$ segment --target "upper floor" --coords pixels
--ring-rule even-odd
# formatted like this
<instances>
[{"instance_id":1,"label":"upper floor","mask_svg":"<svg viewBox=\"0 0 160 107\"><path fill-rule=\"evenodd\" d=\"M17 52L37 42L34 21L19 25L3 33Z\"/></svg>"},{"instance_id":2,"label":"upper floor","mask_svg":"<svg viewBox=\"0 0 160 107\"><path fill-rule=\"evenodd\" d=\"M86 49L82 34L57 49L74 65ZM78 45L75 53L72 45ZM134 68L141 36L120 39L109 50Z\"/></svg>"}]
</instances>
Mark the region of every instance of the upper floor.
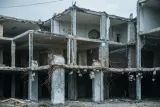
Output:
<instances>
[{"instance_id":1,"label":"upper floor","mask_svg":"<svg viewBox=\"0 0 160 107\"><path fill-rule=\"evenodd\" d=\"M136 27L135 26L136 22L132 15L131 16L130 18L125 18L113 15L110 15L104 12L97 12L92 10L81 8L77 6L73 5L74 6L70 7L63 12L59 14L55 14L52 18L44 22L44 26L53 33L57 33L66 35L74 35L79 37L95 39L106 39L109 41L117 43L124 43L122 44L129 43L134 43L135 41L135 36L136 30L135 32ZM72 27L74 26L76 28L74 34L73 34ZM105 38L102 37L102 35L105 35ZM105 31L102 31L102 29L105 29ZM76 23L75 24L75 25L72 24Z\"/></svg>"},{"instance_id":2,"label":"upper floor","mask_svg":"<svg viewBox=\"0 0 160 107\"><path fill-rule=\"evenodd\" d=\"M138 24L137 28L138 32L140 35L144 35L145 34L155 36L153 35L157 35L160 33L156 32L160 30L159 28L160 28L160 2L159 0L139 0L137 6L137 26Z\"/></svg>"}]
</instances>

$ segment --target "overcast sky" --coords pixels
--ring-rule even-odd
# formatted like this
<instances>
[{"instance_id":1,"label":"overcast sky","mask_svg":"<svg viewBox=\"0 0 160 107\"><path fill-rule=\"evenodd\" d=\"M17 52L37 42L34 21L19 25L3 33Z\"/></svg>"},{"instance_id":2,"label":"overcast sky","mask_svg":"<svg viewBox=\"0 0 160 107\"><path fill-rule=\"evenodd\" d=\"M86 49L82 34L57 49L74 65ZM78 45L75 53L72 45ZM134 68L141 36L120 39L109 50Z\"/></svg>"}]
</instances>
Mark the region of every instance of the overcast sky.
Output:
<instances>
[{"instance_id":1,"label":"overcast sky","mask_svg":"<svg viewBox=\"0 0 160 107\"><path fill-rule=\"evenodd\" d=\"M57 2L53 2L48 4L30 6L26 7L8 8L1 8L2 7L17 5L24 5L37 3L42 2L55 1L53 0L0 0L0 10L0 14L3 15L15 17L24 19L33 20L39 20L37 19L46 20L50 18L51 18L54 13L59 13L63 11L67 8L71 6L73 1L76 1L76 5L80 7L81 7L97 11L105 11L109 14L112 14L124 17L129 17L129 13L133 13L135 18L136 14L136 6L137 0L65 0Z\"/></svg>"}]
</instances>

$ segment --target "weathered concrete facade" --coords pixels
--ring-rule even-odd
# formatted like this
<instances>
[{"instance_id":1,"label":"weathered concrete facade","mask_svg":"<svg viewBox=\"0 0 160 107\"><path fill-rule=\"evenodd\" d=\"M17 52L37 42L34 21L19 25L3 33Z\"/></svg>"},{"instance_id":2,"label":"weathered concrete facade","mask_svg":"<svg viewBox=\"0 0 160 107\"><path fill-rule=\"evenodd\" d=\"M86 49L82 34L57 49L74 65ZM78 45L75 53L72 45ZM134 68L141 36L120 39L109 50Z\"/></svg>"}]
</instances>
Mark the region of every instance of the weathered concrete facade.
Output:
<instances>
[{"instance_id":1,"label":"weathered concrete facade","mask_svg":"<svg viewBox=\"0 0 160 107\"><path fill-rule=\"evenodd\" d=\"M137 41L136 45L137 49L136 54L137 54L136 59L136 67L139 68L143 67L150 68L155 68L159 67L159 61L159 57L157 57L157 52L159 52L159 39L158 34L159 36L159 29L160 25L159 21L159 17L160 1L158 0L139 0L137 4L137 35L136 37ZM153 77L149 78L146 78L142 79L142 75L144 74L137 74L136 83L136 96L139 100L146 96L158 97L159 93L156 89L159 89L160 87L156 85L159 83L158 74L156 74L156 70L153 70L153 71L152 75L148 74L149 75ZM148 83L148 86L147 83L143 81L149 79L153 82L152 83ZM152 87L152 89L149 89L145 88L145 90L142 89L142 87ZM152 91L153 89L154 91L154 92ZM149 93L151 94L146 94Z\"/></svg>"},{"instance_id":2,"label":"weathered concrete facade","mask_svg":"<svg viewBox=\"0 0 160 107\"><path fill-rule=\"evenodd\" d=\"M146 87L145 83L149 77L144 77L143 81L143 72L153 72L153 82L155 79L156 73L160 68L157 46L153 48L149 48L154 42L158 43L157 36L160 28L152 29L158 26L158 22L154 22L147 25L146 21L158 18L158 15L152 13L149 0L140 0L138 3L138 12L137 21L134 19L132 13L129 18L125 18L108 14L104 12L98 12L78 7L74 5L63 12L54 16L49 20L42 22L30 21L7 17L4 16L0 17L3 21L0 20L0 44L0 72L0 96L20 98L21 97L27 98L31 100L37 101L42 98L51 98L51 102L54 104L65 103L66 99L70 100L91 99L95 102L100 102L110 98L128 98L140 100L143 95L142 87ZM153 16L149 16L151 12ZM154 34L154 38L150 35ZM7 84L3 84L5 80ZM160 82L157 79L157 84ZM146 48L150 50L145 51ZM148 57L150 55L154 58ZM151 61L153 62L153 67L152 65ZM149 17L142 16L144 15Z\"/></svg>"}]
</instances>

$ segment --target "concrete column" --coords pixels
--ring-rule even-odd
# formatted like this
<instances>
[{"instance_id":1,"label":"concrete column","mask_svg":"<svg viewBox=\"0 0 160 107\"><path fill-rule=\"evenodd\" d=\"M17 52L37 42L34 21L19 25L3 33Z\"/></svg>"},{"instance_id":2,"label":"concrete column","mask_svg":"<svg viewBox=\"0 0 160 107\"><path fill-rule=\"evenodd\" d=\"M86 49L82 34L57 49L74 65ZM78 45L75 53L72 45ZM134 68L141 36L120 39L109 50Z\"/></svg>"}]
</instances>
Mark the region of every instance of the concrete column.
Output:
<instances>
[{"instance_id":1,"label":"concrete column","mask_svg":"<svg viewBox=\"0 0 160 107\"><path fill-rule=\"evenodd\" d=\"M63 68L57 68L59 69L54 69L53 74L52 72L51 87L52 87L51 94L51 100L53 104L61 104L59 103L64 104L65 102L65 73ZM55 55L54 58L53 63L57 63L64 64L65 62L63 57L61 56L59 56Z\"/></svg>"},{"instance_id":2,"label":"concrete column","mask_svg":"<svg viewBox=\"0 0 160 107\"><path fill-rule=\"evenodd\" d=\"M38 72L31 72L33 73L29 75L33 75L31 77L32 82L32 86L30 87L32 87L31 92L31 99L29 100L38 101Z\"/></svg>"},{"instance_id":3,"label":"concrete column","mask_svg":"<svg viewBox=\"0 0 160 107\"><path fill-rule=\"evenodd\" d=\"M15 76L16 75L12 74L12 78L11 87L11 97L14 98L15 98Z\"/></svg>"},{"instance_id":4,"label":"concrete column","mask_svg":"<svg viewBox=\"0 0 160 107\"><path fill-rule=\"evenodd\" d=\"M77 41L74 39L72 39L71 42L71 57L72 55L71 59L71 63L74 65L78 64L77 63ZM76 7L74 6L72 7L71 16L71 34L72 36L76 36Z\"/></svg>"},{"instance_id":5,"label":"concrete column","mask_svg":"<svg viewBox=\"0 0 160 107\"><path fill-rule=\"evenodd\" d=\"M140 68L141 66L141 55L142 43L142 39L139 34L140 30L140 6L138 3L137 8L137 28L136 43L136 68ZM137 100L141 100L141 76L138 76L136 79L136 98ZM139 73L135 74L138 75L138 74Z\"/></svg>"},{"instance_id":6,"label":"concrete column","mask_svg":"<svg viewBox=\"0 0 160 107\"><path fill-rule=\"evenodd\" d=\"M0 75L0 97L3 97L3 95L4 89L3 91L4 87L3 89L4 85L4 75Z\"/></svg>"},{"instance_id":7,"label":"concrete column","mask_svg":"<svg viewBox=\"0 0 160 107\"><path fill-rule=\"evenodd\" d=\"M4 29L3 31L3 25L0 25L0 37L3 37L3 33Z\"/></svg>"},{"instance_id":8,"label":"concrete column","mask_svg":"<svg viewBox=\"0 0 160 107\"><path fill-rule=\"evenodd\" d=\"M51 19L51 33L60 33L60 22L59 21L55 19Z\"/></svg>"},{"instance_id":9,"label":"concrete column","mask_svg":"<svg viewBox=\"0 0 160 107\"><path fill-rule=\"evenodd\" d=\"M38 73L37 72L29 71L28 78L28 99L31 100L38 101ZM29 67L32 68L33 66L32 64L33 60L33 34L31 34L33 33L29 34Z\"/></svg>"},{"instance_id":10,"label":"concrete column","mask_svg":"<svg viewBox=\"0 0 160 107\"><path fill-rule=\"evenodd\" d=\"M16 46L15 41L12 41L11 44L11 67L15 67L15 56L16 52L15 54L16 50ZM11 88L11 97L14 98L15 96L15 83L16 85L15 80L15 76L16 75L12 74Z\"/></svg>"},{"instance_id":11,"label":"concrete column","mask_svg":"<svg viewBox=\"0 0 160 107\"><path fill-rule=\"evenodd\" d=\"M128 36L127 43L130 43L128 44L133 43L135 42L135 31L136 33L135 28L134 22L130 22L132 21L128 22ZM128 68L135 68L135 47L131 46L130 45L128 52ZM135 81L129 81L128 84L129 82L128 86L129 94L129 98L133 98L134 100L136 93L135 89L136 89ZM133 14L131 14L130 17L130 19L133 19ZM129 74L128 76L128 81L129 79Z\"/></svg>"},{"instance_id":12,"label":"concrete column","mask_svg":"<svg viewBox=\"0 0 160 107\"><path fill-rule=\"evenodd\" d=\"M96 72L94 73L95 77L92 81L92 94L93 92L92 98L94 102L103 101L104 99L103 89L104 91L103 87L104 89L103 84L103 73L101 70L100 72ZM94 64L93 62L93 65L98 64L96 63ZM97 66L101 64L99 62L99 64Z\"/></svg>"},{"instance_id":13,"label":"concrete column","mask_svg":"<svg viewBox=\"0 0 160 107\"><path fill-rule=\"evenodd\" d=\"M135 68L135 51L134 47L130 47L128 51L128 68ZM135 92L136 89L136 86L135 81L130 81L129 80L130 73L129 75L128 73L128 81L129 81L128 83L129 99L130 98L135 99L136 94L136 90Z\"/></svg>"},{"instance_id":14,"label":"concrete column","mask_svg":"<svg viewBox=\"0 0 160 107\"><path fill-rule=\"evenodd\" d=\"M136 98L137 100L141 100L141 76L138 76L136 78ZM136 74L138 75L138 73Z\"/></svg>"},{"instance_id":15,"label":"concrete column","mask_svg":"<svg viewBox=\"0 0 160 107\"><path fill-rule=\"evenodd\" d=\"M4 92L3 88L4 80L4 75L0 75L0 97L3 97L3 90ZM1 47L0 52L0 63L3 64L3 49Z\"/></svg>"},{"instance_id":16,"label":"concrete column","mask_svg":"<svg viewBox=\"0 0 160 107\"><path fill-rule=\"evenodd\" d=\"M104 12L101 16L100 23L100 37L103 41L104 39L104 43L101 44L99 48L99 60L102 66L105 67L109 68L109 34L110 20L108 16L107 18L105 13ZM109 85L107 79L107 74L105 74L104 83L104 94L105 99L107 98L109 98ZM100 100L103 100L104 98L102 99Z\"/></svg>"},{"instance_id":17,"label":"concrete column","mask_svg":"<svg viewBox=\"0 0 160 107\"><path fill-rule=\"evenodd\" d=\"M70 100L76 100L78 95L77 88L77 74L75 73L71 74L72 75L68 74L68 96ZM77 41L73 39L71 39L70 42L70 48L71 52L70 50L71 56L70 56L71 58L70 63L73 65L77 65ZM76 7L74 6L72 6L71 17L71 34L72 36L76 36ZM69 56L68 57L69 59Z\"/></svg>"},{"instance_id":18,"label":"concrete column","mask_svg":"<svg viewBox=\"0 0 160 107\"><path fill-rule=\"evenodd\" d=\"M3 49L1 47L0 52L0 63L3 64Z\"/></svg>"},{"instance_id":19,"label":"concrete column","mask_svg":"<svg viewBox=\"0 0 160 107\"><path fill-rule=\"evenodd\" d=\"M137 53L136 60L136 67L139 68L141 67L141 53L142 43L141 38L138 34L137 36L137 40L136 49L136 55ZM141 100L141 76L137 76L136 79L136 98L137 100ZM139 73L135 74L138 75L138 74Z\"/></svg>"},{"instance_id":20,"label":"concrete column","mask_svg":"<svg viewBox=\"0 0 160 107\"><path fill-rule=\"evenodd\" d=\"M67 64L71 64L71 39L68 39L67 44Z\"/></svg>"},{"instance_id":21,"label":"concrete column","mask_svg":"<svg viewBox=\"0 0 160 107\"><path fill-rule=\"evenodd\" d=\"M76 100L78 96L77 82L77 75L74 71L73 74L68 74L68 99L71 100Z\"/></svg>"},{"instance_id":22,"label":"concrete column","mask_svg":"<svg viewBox=\"0 0 160 107\"><path fill-rule=\"evenodd\" d=\"M15 56L16 46L15 41L12 41L11 44L11 66L14 67L15 67Z\"/></svg>"}]
</instances>

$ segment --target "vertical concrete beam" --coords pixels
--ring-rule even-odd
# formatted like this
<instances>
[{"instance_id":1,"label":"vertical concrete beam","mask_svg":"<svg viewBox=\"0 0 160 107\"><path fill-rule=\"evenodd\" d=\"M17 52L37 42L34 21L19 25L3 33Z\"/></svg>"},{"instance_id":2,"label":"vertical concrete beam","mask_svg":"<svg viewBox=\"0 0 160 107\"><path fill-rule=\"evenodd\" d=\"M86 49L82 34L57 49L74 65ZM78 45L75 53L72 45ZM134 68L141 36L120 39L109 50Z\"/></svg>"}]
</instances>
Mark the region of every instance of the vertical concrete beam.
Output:
<instances>
[{"instance_id":1,"label":"vertical concrete beam","mask_svg":"<svg viewBox=\"0 0 160 107\"><path fill-rule=\"evenodd\" d=\"M139 76L138 73L135 75L138 75L136 78L136 98L137 100L141 100L141 76Z\"/></svg>"},{"instance_id":2,"label":"vertical concrete beam","mask_svg":"<svg viewBox=\"0 0 160 107\"><path fill-rule=\"evenodd\" d=\"M15 67L15 56L16 52L15 54L16 50L16 45L15 41L12 41L11 44L11 67ZM11 97L14 98L15 96L15 76L16 75L12 74L12 78L11 81L12 79L11 84Z\"/></svg>"},{"instance_id":3,"label":"vertical concrete beam","mask_svg":"<svg viewBox=\"0 0 160 107\"><path fill-rule=\"evenodd\" d=\"M129 47L128 54L128 68L135 68L135 51L134 47ZM136 93L136 85L135 81L130 81L129 82L129 78L130 74L128 74L128 79L129 83L128 81L128 89L129 93L128 91L129 95L129 98L135 99Z\"/></svg>"},{"instance_id":4,"label":"vertical concrete beam","mask_svg":"<svg viewBox=\"0 0 160 107\"><path fill-rule=\"evenodd\" d=\"M29 67L32 67L33 55L33 34L30 33L29 36ZM31 100L32 100L32 71L29 71L28 78L28 99Z\"/></svg>"},{"instance_id":5,"label":"vertical concrete beam","mask_svg":"<svg viewBox=\"0 0 160 107\"><path fill-rule=\"evenodd\" d=\"M77 88L77 74L75 73L71 74L73 75L68 74L68 96L70 100L76 100L78 95ZM76 65L77 63L77 41L73 39L72 38L70 42L71 52L70 50L71 54L71 60L70 60L72 65ZM76 7L74 6L72 7L71 16L71 34L72 36L76 36Z\"/></svg>"},{"instance_id":6,"label":"vertical concrete beam","mask_svg":"<svg viewBox=\"0 0 160 107\"><path fill-rule=\"evenodd\" d=\"M51 94L51 100L53 104L64 104L65 102L65 73L63 68L57 68L59 69L54 69L53 74L52 72L51 87L52 87ZM54 58L53 63L57 63L64 64L65 62L63 57L61 56L59 56L55 55Z\"/></svg>"},{"instance_id":7,"label":"vertical concrete beam","mask_svg":"<svg viewBox=\"0 0 160 107\"><path fill-rule=\"evenodd\" d=\"M53 33L54 33L54 23L53 18L49 19L51 20L51 27L50 32Z\"/></svg>"},{"instance_id":8,"label":"vertical concrete beam","mask_svg":"<svg viewBox=\"0 0 160 107\"><path fill-rule=\"evenodd\" d=\"M68 39L67 44L67 64L70 64L71 62L71 39Z\"/></svg>"},{"instance_id":9,"label":"vertical concrete beam","mask_svg":"<svg viewBox=\"0 0 160 107\"><path fill-rule=\"evenodd\" d=\"M15 67L15 56L16 46L15 41L12 41L11 44L11 66L14 67Z\"/></svg>"},{"instance_id":10,"label":"vertical concrete beam","mask_svg":"<svg viewBox=\"0 0 160 107\"><path fill-rule=\"evenodd\" d=\"M134 68L135 66L135 47L131 46L130 45L128 52L128 68ZM128 22L128 36L127 43L131 43L135 42L135 27L134 22ZM136 86L134 81L129 81L128 84L129 82L128 86L129 94L129 98L135 98L135 92ZM131 13L130 18L131 20L133 17ZM128 81L129 79L129 74L128 76Z\"/></svg>"},{"instance_id":11,"label":"vertical concrete beam","mask_svg":"<svg viewBox=\"0 0 160 107\"><path fill-rule=\"evenodd\" d=\"M103 73L101 70L100 72L96 72L94 73L95 77L92 81L92 95L93 93L92 98L95 103L96 102L103 101L104 100L103 89L104 91L103 86ZM94 66L99 66L102 64L99 63L98 65L97 61L95 64L93 63Z\"/></svg>"},{"instance_id":12,"label":"vertical concrete beam","mask_svg":"<svg viewBox=\"0 0 160 107\"><path fill-rule=\"evenodd\" d=\"M28 78L28 99L31 100L38 101L38 73L31 71L29 71ZM33 35L31 32L29 35L29 67L32 68L33 66L32 67L33 57Z\"/></svg>"},{"instance_id":13,"label":"vertical concrete beam","mask_svg":"<svg viewBox=\"0 0 160 107\"><path fill-rule=\"evenodd\" d=\"M105 67L109 68L109 33L110 23L110 19L111 18L107 17L106 28L106 40L105 38L106 45L105 46L106 50L105 54L106 52L105 63ZM105 73L104 76L104 82L105 80L104 85L104 98L107 99L109 98L109 82L107 80L107 73Z\"/></svg>"},{"instance_id":14,"label":"vertical concrete beam","mask_svg":"<svg viewBox=\"0 0 160 107\"><path fill-rule=\"evenodd\" d=\"M137 10L137 29L136 44L136 56L137 54L136 59L136 67L139 68L141 67L141 56L142 42L142 38L141 38L139 34L138 36L140 29L140 8L138 3ZM137 100L141 100L141 76L137 76L136 79L136 98ZM138 75L138 74L139 73L135 74Z\"/></svg>"},{"instance_id":15,"label":"vertical concrete beam","mask_svg":"<svg viewBox=\"0 0 160 107\"><path fill-rule=\"evenodd\" d=\"M11 87L11 97L14 98L15 96L15 74L12 74L12 78Z\"/></svg>"},{"instance_id":16,"label":"vertical concrete beam","mask_svg":"<svg viewBox=\"0 0 160 107\"><path fill-rule=\"evenodd\" d=\"M4 89L3 91L4 87L4 75L0 75L0 97L3 97L3 95Z\"/></svg>"},{"instance_id":17,"label":"vertical concrete beam","mask_svg":"<svg viewBox=\"0 0 160 107\"><path fill-rule=\"evenodd\" d=\"M73 74L68 74L68 99L71 100L76 100L78 96L77 83L77 75L74 71Z\"/></svg>"},{"instance_id":18,"label":"vertical concrete beam","mask_svg":"<svg viewBox=\"0 0 160 107\"><path fill-rule=\"evenodd\" d=\"M107 24L106 29L106 41L105 39L106 43L106 61L105 66L109 68L109 35L110 23L110 19L111 18L107 17L107 22L106 26Z\"/></svg>"},{"instance_id":19,"label":"vertical concrete beam","mask_svg":"<svg viewBox=\"0 0 160 107\"><path fill-rule=\"evenodd\" d=\"M104 44L103 42L99 48L99 59L101 63L102 66L109 68L109 34L110 22L110 18L105 16L107 15L104 13L103 13L100 20L100 36L103 41L104 39ZM106 98L104 99L109 98L109 84L107 80L107 73L105 73L104 76L104 98Z\"/></svg>"},{"instance_id":20,"label":"vertical concrete beam","mask_svg":"<svg viewBox=\"0 0 160 107\"><path fill-rule=\"evenodd\" d=\"M104 39L104 41L99 48L99 57L100 65L104 67L109 67L109 46L108 41L109 43L109 37L108 37L109 35L108 30L110 25L109 24L109 18L107 18L105 13L103 13L100 20L100 37L103 41ZM103 101L104 99L104 94L105 92L105 97L108 97L109 95L108 96L109 92L109 88L108 84L105 84L105 88L104 90L103 73L102 71L100 72L95 73L95 77L93 81L93 101ZM106 80L107 80L107 76L106 75L105 80ZM107 83L109 82L105 81L105 83Z\"/></svg>"},{"instance_id":21,"label":"vertical concrete beam","mask_svg":"<svg viewBox=\"0 0 160 107\"><path fill-rule=\"evenodd\" d=\"M104 40L104 41L99 48L99 59L101 63L102 66L106 66L106 58L107 60L106 55L109 53L106 53L106 49L107 51L106 47L107 41L106 37L107 39L106 34L106 27L107 21L106 23L107 19L105 15L106 14L102 14L100 21L100 39Z\"/></svg>"},{"instance_id":22,"label":"vertical concrete beam","mask_svg":"<svg viewBox=\"0 0 160 107\"><path fill-rule=\"evenodd\" d=\"M51 19L51 33L60 33L60 22L59 21L55 19Z\"/></svg>"},{"instance_id":23,"label":"vertical concrete beam","mask_svg":"<svg viewBox=\"0 0 160 107\"><path fill-rule=\"evenodd\" d=\"M3 50L1 46L0 49L1 47L0 52L0 63L3 64Z\"/></svg>"},{"instance_id":24,"label":"vertical concrete beam","mask_svg":"<svg viewBox=\"0 0 160 107\"><path fill-rule=\"evenodd\" d=\"M3 37L3 25L0 25L0 37Z\"/></svg>"},{"instance_id":25,"label":"vertical concrete beam","mask_svg":"<svg viewBox=\"0 0 160 107\"><path fill-rule=\"evenodd\" d=\"M76 36L76 7L74 6L72 7L71 16L71 34L72 36ZM71 52L72 56L71 54L72 58L71 57L72 60L72 64L76 65L77 63L77 41L74 39L72 39L71 44Z\"/></svg>"}]
</instances>

